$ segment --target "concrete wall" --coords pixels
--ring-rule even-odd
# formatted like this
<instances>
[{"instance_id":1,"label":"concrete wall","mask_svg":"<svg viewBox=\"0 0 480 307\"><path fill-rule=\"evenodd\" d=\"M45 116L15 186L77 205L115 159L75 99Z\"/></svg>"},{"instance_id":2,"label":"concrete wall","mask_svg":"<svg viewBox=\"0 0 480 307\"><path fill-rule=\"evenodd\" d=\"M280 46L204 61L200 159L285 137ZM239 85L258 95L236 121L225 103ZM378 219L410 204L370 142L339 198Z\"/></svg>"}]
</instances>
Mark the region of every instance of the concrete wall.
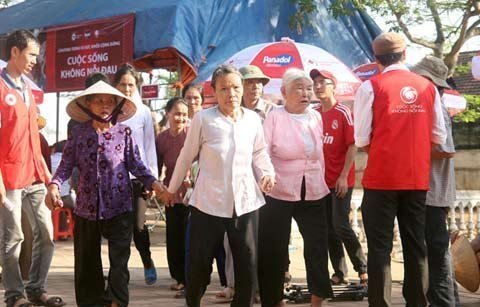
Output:
<instances>
[{"instance_id":1,"label":"concrete wall","mask_svg":"<svg viewBox=\"0 0 480 307\"><path fill-rule=\"evenodd\" d=\"M456 185L457 190L480 190L480 150L458 150L454 157L455 161ZM367 156L363 151L356 154L356 188L361 188L361 177L367 161Z\"/></svg>"}]
</instances>

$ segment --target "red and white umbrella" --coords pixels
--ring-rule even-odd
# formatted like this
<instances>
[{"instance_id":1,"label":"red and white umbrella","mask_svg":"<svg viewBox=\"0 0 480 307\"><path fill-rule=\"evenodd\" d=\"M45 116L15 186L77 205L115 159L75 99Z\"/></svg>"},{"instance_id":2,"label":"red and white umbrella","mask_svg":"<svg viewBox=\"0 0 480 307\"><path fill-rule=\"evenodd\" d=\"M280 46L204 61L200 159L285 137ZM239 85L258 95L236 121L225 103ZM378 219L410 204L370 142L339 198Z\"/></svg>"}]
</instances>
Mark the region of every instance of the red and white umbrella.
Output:
<instances>
[{"instance_id":1,"label":"red and white umbrella","mask_svg":"<svg viewBox=\"0 0 480 307\"><path fill-rule=\"evenodd\" d=\"M359 78L363 81L365 81L376 75L380 73L380 70L377 63L374 62L370 63L363 64L353 69L353 71L356 75Z\"/></svg>"},{"instance_id":2,"label":"red and white umbrella","mask_svg":"<svg viewBox=\"0 0 480 307\"><path fill-rule=\"evenodd\" d=\"M33 95L36 103L38 104L42 104L43 102L43 98L44 94L43 90L36 85L34 81L33 81L29 78L27 76L23 76L24 81L30 86ZM0 59L0 71L6 67L8 63Z\"/></svg>"},{"instance_id":3,"label":"red and white umbrella","mask_svg":"<svg viewBox=\"0 0 480 307\"><path fill-rule=\"evenodd\" d=\"M452 89L445 89L442 98L451 116L455 116L456 114L460 113L466 109L466 106L467 102L463 95L457 91Z\"/></svg>"},{"instance_id":4,"label":"red and white umbrella","mask_svg":"<svg viewBox=\"0 0 480 307\"><path fill-rule=\"evenodd\" d=\"M297 43L290 39L285 38L279 42L267 43L250 46L238 52L225 62L239 68L249 65L255 65L261 68L265 75L271 78L270 82L264 87L264 93L268 96L276 95L280 96L281 79L285 71L290 68L299 68L309 73L311 69L327 70L333 73L337 79L336 95L338 100L345 101L353 101L356 91L362 82L347 66L334 56L323 49L315 46L301 43ZM212 94L209 80L205 85L205 94L207 97Z\"/></svg>"}]
</instances>

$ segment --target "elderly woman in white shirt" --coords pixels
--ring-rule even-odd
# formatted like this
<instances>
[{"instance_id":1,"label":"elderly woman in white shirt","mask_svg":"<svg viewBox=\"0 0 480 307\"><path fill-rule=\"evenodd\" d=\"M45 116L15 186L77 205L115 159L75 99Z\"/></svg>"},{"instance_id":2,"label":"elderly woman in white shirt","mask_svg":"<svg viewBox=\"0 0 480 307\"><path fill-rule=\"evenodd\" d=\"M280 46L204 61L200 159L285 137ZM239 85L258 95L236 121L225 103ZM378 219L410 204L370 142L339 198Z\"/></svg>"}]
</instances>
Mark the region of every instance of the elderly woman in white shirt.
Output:
<instances>
[{"instance_id":1,"label":"elderly woman in white shirt","mask_svg":"<svg viewBox=\"0 0 480 307\"><path fill-rule=\"evenodd\" d=\"M267 192L266 205L260 209L259 234L259 257L258 261L259 271L258 279L262 306L284 306L283 297L283 287L285 260L288 254L288 244L292 217L296 220L304 241L304 254L306 266L308 287L312 295L311 306L321 306L323 299L333 296L329 278L328 267L326 207L322 199L330 193L324 178L323 127L321 114L309 107L313 92L313 82L303 70L289 68L283 76L281 91L285 101L285 105L270 111L264 122L265 137L276 174L277 183L271 192Z\"/></svg>"},{"instance_id":2,"label":"elderly woman in white shirt","mask_svg":"<svg viewBox=\"0 0 480 307\"><path fill-rule=\"evenodd\" d=\"M234 260L235 286L236 290L231 306L253 306L255 288L257 251L256 251L258 214L257 210L265 203L262 191L268 193L274 186L274 170L268 155L260 117L254 112L240 106L243 92L241 75L235 67L228 65L220 65L213 73L211 82L218 105L199 112L192 120L184 146L178 158L174 173L167 191L163 195L164 201L171 202L174 198L174 194L180 186L193 160L198 156L200 172L189 203L191 205L189 254L189 270L186 277L186 293L187 305L191 307L200 306L201 298L209 282L212 262L214 255L222 245L225 231L228 236ZM255 180L252 166L257 167L261 173L259 184Z\"/></svg>"}]
</instances>

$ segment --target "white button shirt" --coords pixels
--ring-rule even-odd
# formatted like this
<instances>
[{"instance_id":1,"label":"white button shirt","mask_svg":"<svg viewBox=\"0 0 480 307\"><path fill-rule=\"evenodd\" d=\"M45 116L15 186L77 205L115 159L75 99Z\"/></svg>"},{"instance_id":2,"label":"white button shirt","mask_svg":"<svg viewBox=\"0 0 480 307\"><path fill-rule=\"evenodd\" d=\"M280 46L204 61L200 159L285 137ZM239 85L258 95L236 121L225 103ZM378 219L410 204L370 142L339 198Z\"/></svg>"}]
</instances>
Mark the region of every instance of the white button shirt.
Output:
<instances>
[{"instance_id":1,"label":"white button shirt","mask_svg":"<svg viewBox=\"0 0 480 307\"><path fill-rule=\"evenodd\" d=\"M158 172L156 151L155 144L155 135L152 117L149 107L143 104L137 90L133 95L132 100L135 104L137 108L136 113L132 117L122 123L132 128L133 138L139 149L141 159L151 172L154 177L158 179ZM129 176L133 179L136 177L131 174Z\"/></svg>"},{"instance_id":2,"label":"white button shirt","mask_svg":"<svg viewBox=\"0 0 480 307\"><path fill-rule=\"evenodd\" d=\"M267 152L267 147L260 118L255 112L242 107L243 114L234 122L222 114L216 106L199 112L193 118L183 147L178 158L168 191L173 194L178 190L194 159L198 156L199 162L199 174L189 204L207 214L220 217L232 218L235 212L237 216L256 210L264 204L265 200L254 177L252 165L258 168L261 173L261 178L267 175L274 177L274 169Z\"/></svg>"},{"instance_id":3,"label":"white button shirt","mask_svg":"<svg viewBox=\"0 0 480 307\"><path fill-rule=\"evenodd\" d=\"M367 80L361 85L357 91L354 104L354 131L355 145L360 148L369 145L370 143L372 128L374 95L373 88L370 80ZM435 89L436 94L433 109L432 142L436 144L444 144L446 140L446 133L444 120L443 116L440 96L437 90ZM383 73L393 70L409 70L404 64L393 64L384 69Z\"/></svg>"}]
</instances>

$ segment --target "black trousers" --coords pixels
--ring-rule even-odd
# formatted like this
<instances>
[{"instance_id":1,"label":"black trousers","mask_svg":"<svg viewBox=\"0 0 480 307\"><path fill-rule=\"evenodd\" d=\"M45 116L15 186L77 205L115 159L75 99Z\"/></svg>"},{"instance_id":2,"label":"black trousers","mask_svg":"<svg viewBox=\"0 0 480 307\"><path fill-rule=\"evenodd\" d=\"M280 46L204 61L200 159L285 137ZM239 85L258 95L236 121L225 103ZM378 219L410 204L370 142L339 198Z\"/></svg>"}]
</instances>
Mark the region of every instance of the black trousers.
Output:
<instances>
[{"instance_id":1,"label":"black trousers","mask_svg":"<svg viewBox=\"0 0 480 307\"><path fill-rule=\"evenodd\" d=\"M145 224L143 228L139 229L135 221L133 229L133 239L135 246L139 253L144 267L151 267L151 262L150 239L149 232ZM136 179L132 179L133 193L133 206L134 212L136 219L139 219L138 214L143 214L143 211L138 209L142 202L147 202L143 196L144 188L142 183Z\"/></svg>"},{"instance_id":2,"label":"black trousers","mask_svg":"<svg viewBox=\"0 0 480 307\"><path fill-rule=\"evenodd\" d=\"M453 272L451 255L449 248L450 236L447 227L448 207L440 207L426 206L426 242L428 258L429 274L429 288L427 294L429 304L433 307L450 307L456 305Z\"/></svg>"},{"instance_id":3,"label":"black trousers","mask_svg":"<svg viewBox=\"0 0 480 307\"><path fill-rule=\"evenodd\" d=\"M428 283L428 274L427 255L425 241L425 207L426 191L412 190L402 190L398 191L386 190L375 190L365 189L362 204L362 214L368 247L368 269L369 281L368 294L369 306L374 307L391 306L391 260L390 256L393 244L393 232L395 216L397 217L402 243L404 263L404 276L403 295L406 301L406 305L418 307L427 305L426 298Z\"/></svg>"},{"instance_id":4,"label":"black trousers","mask_svg":"<svg viewBox=\"0 0 480 307\"><path fill-rule=\"evenodd\" d=\"M334 274L342 279L347 273L347 266L343 246L344 246L356 272L360 274L367 272L367 261L362 249L361 245L356 235L352 229L349 218L349 214L351 210L350 203L353 189L349 188L346 196L342 198L337 197L333 188L330 194L325 197L327 209L328 231L328 243L330 260L334 269Z\"/></svg>"},{"instance_id":5,"label":"black trousers","mask_svg":"<svg viewBox=\"0 0 480 307\"><path fill-rule=\"evenodd\" d=\"M256 244L258 216L258 210L237 217L229 218L224 218L210 215L202 212L191 205L190 210L189 248L188 265L189 268L186 274L187 281L186 286L186 299L188 307L196 307L200 306L201 299L209 283L213 260L219 249L223 245L224 235L226 231L233 256L234 265L235 283L235 294L230 306L247 307L253 305L256 286L256 270L257 248Z\"/></svg>"},{"instance_id":6,"label":"black trousers","mask_svg":"<svg viewBox=\"0 0 480 307\"><path fill-rule=\"evenodd\" d=\"M130 255L130 244L132 237L133 220L131 213L125 213L108 220L92 221L76 216L74 231L74 256L75 260L74 271L76 302L79 307L94 306L104 306L105 303L113 300L121 306L128 306L129 300L129 294L128 287L129 279L128 262ZM110 267L108 278L108 287L105 292L105 286L101 256L101 239L102 235L108 242L108 248Z\"/></svg>"},{"instance_id":7,"label":"black trousers","mask_svg":"<svg viewBox=\"0 0 480 307\"><path fill-rule=\"evenodd\" d=\"M166 207L166 236L167 258L170 273L171 277L177 281L177 283L185 284L185 238L187 221L189 208L182 204L176 204L172 207Z\"/></svg>"},{"instance_id":8,"label":"black trousers","mask_svg":"<svg viewBox=\"0 0 480 307\"><path fill-rule=\"evenodd\" d=\"M326 214L326 207L323 200L290 202L276 199L266 196L266 205L260 209L259 232L258 280L262 306L267 307L273 307L283 299L283 290L285 267L285 260L288 253L288 247L292 216L297 223L304 242L304 253L307 275L307 281L310 292L321 298L327 298L333 296L329 278L328 265L328 242Z\"/></svg>"}]
</instances>

